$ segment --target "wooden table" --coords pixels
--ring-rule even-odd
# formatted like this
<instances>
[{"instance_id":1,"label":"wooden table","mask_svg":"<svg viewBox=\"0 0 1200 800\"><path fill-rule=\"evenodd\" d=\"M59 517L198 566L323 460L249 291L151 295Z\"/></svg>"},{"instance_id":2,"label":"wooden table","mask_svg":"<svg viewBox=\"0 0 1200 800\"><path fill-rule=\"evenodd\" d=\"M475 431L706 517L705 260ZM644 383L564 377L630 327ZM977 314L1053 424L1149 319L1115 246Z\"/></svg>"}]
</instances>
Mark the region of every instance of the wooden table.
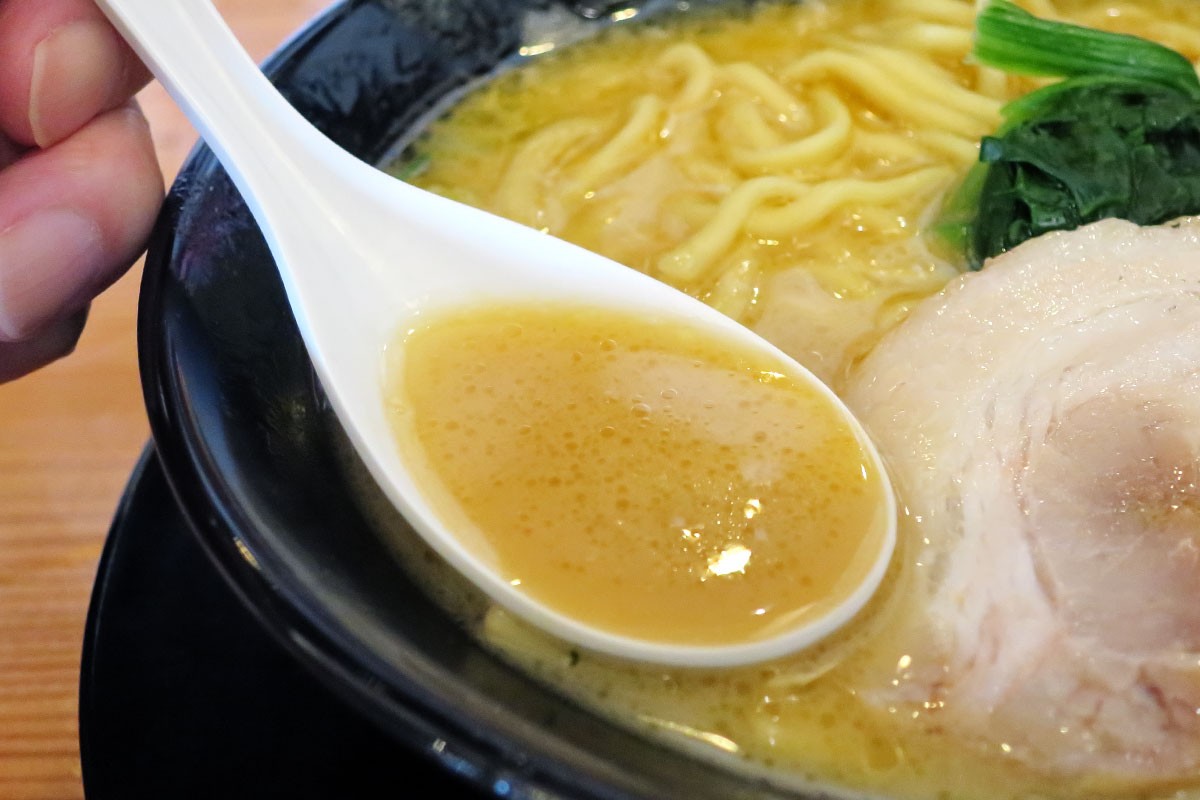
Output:
<instances>
[{"instance_id":1,"label":"wooden table","mask_svg":"<svg viewBox=\"0 0 1200 800\"><path fill-rule=\"evenodd\" d=\"M90 593L105 535L126 481L149 435L138 379L134 333L141 263L93 305L90 321L76 352L69 358L17 382L0 386L0 800L67 800L83 797L78 747L77 708L81 645ZM326 6L329 0L218 0L217 4L254 58L262 60L291 32ZM169 184L197 135L157 85L144 90L140 99L152 125L163 169Z\"/></svg>"}]
</instances>

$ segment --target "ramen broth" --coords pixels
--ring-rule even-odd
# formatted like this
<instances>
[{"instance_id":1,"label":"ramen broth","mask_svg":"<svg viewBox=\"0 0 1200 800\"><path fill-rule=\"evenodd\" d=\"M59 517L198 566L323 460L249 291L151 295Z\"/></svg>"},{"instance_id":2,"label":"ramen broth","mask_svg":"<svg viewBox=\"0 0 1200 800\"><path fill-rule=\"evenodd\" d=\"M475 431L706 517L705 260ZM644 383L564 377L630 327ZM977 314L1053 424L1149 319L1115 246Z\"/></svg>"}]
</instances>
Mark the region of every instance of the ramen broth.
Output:
<instances>
[{"instance_id":1,"label":"ramen broth","mask_svg":"<svg viewBox=\"0 0 1200 800\"><path fill-rule=\"evenodd\" d=\"M412 149L420 185L574 241L675 285L751 326L837 387L879 338L962 269L935 249L921 233L938 203L976 159L978 139L996 128L1001 105L1039 85L969 63L975 3L964 0L832 0L794 4L761 4L720 16L700 14L667 24L639 24L528 62L465 98ZM548 683L615 719L786 784L903 798L1198 798L1196 785L1120 785L1088 775L1054 774L1014 758L1006 742L964 738L939 726L936 701L918 709L873 706L858 691L873 680L898 679L913 659L894 633L920 616L908 601L921 533L919 521L902 515L893 567L874 601L846 629L811 649L766 665L726 670L664 670L581 653L492 607L478 619L479 638ZM1184 1L1109 2L1040 0L1022 4L1039 14L1157 39L1194 60L1200 56L1200 4Z\"/></svg>"},{"instance_id":2,"label":"ramen broth","mask_svg":"<svg viewBox=\"0 0 1200 800\"><path fill-rule=\"evenodd\" d=\"M754 349L676 321L657 322L624 313L581 308L500 307L460 309L423 321L391 349L389 409L404 452L421 452L417 482L440 490L439 510L479 558L495 563L503 579L546 606L614 635L693 646L729 645L761 640L822 620L856 593L872 571L887 535L885 487L858 437L826 394Z\"/></svg>"}]
</instances>

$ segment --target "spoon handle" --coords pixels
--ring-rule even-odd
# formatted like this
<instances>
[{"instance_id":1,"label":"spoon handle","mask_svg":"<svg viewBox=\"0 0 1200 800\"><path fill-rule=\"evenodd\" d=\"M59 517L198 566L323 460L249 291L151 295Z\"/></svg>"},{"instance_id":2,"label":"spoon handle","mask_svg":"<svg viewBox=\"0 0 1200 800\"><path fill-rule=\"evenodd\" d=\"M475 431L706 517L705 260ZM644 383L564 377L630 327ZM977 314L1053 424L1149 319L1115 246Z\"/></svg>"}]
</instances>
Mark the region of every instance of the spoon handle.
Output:
<instances>
[{"instance_id":1,"label":"spoon handle","mask_svg":"<svg viewBox=\"0 0 1200 800\"><path fill-rule=\"evenodd\" d=\"M130 43L228 169L235 163L239 174L231 175L245 195L256 195L265 181L280 182L279 171L301 170L294 157L297 151L309 156L314 149L325 157L329 144L274 88L241 46L216 9L206 0L95 0L97 4ZM297 175L292 188L304 184L303 175Z\"/></svg>"},{"instance_id":2,"label":"spoon handle","mask_svg":"<svg viewBox=\"0 0 1200 800\"><path fill-rule=\"evenodd\" d=\"M420 205L419 191L381 173L337 146L296 111L261 72L209 0L95 0L183 111L219 159L250 208L270 246L301 329L312 351L329 336L311 336L312 328L334 329L342 322L329 309L354 308L373 320L390 312L379 292L350 274L352 264L370 262L368 257L355 257L362 245L351 232L364 226L360 188L387 181L392 214Z\"/></svg>"}]
</instances>

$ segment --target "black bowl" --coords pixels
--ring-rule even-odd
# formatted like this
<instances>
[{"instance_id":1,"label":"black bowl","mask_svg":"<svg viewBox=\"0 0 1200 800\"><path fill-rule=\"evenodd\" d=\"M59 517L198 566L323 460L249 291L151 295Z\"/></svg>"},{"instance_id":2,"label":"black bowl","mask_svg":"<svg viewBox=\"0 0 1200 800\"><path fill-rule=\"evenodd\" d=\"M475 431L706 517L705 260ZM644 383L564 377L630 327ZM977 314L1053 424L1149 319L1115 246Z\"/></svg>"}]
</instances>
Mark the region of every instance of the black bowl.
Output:
<instances>
[{"instance_id":1,"label":"black bowl","mask_svg":"<svg viewBox=\"0 0 1200 800\"><path fill-rule=\"evenodd\" d=\"M540 685L478 645L410 580L378 533L378 520L364 510L363 490L342 434L318 386L266 245L238 194L211 152L202 146L191 156L172 189L151 243L142 290L139 329L142 375L155 443L174 492L196 533L237 592L270 631L338 692L394 734L398 748L415 748L476 785L509 797L582 798L762 798L782 796L771 788L702 763L607 722ZM440 101L492 71L517 63L522 45L592 35L607 25L601 7L549 0L359 0L338 5L311 24L267 62L266 71L298 109L341 145L372 164L385 159ZM647 11L671 10L666 2Z\"/></svg>"}]
</instances>

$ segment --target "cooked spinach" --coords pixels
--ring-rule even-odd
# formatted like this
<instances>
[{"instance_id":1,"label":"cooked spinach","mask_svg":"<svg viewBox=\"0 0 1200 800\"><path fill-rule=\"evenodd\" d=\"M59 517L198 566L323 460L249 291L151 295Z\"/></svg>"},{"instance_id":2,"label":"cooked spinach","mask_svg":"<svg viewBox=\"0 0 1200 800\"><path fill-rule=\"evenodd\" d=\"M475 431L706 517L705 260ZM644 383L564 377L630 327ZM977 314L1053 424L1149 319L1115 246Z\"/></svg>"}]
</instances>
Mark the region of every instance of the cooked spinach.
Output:
<instances>
[{"instance_id":1,"label":"cooked spinach","mask_svg":"<svg viewBox=\"0 0 1200 800\"><path fill-rule=\"evenodd\" d=\"M994 0L977 17L975 57L984 63L1012 72L1066 78L1007 105L1001 129L981 141L980 161L944 208L939 231L965 251L969 265L977 270L985 260L1045 232L1072 228L1107 217L1118 217L1142 224L1154 224L1187 214L1200 213L1200 83L1195 70L1183 55L1143 39L1039 19L1003 0Z\"/></svg>"}]
</instances>

